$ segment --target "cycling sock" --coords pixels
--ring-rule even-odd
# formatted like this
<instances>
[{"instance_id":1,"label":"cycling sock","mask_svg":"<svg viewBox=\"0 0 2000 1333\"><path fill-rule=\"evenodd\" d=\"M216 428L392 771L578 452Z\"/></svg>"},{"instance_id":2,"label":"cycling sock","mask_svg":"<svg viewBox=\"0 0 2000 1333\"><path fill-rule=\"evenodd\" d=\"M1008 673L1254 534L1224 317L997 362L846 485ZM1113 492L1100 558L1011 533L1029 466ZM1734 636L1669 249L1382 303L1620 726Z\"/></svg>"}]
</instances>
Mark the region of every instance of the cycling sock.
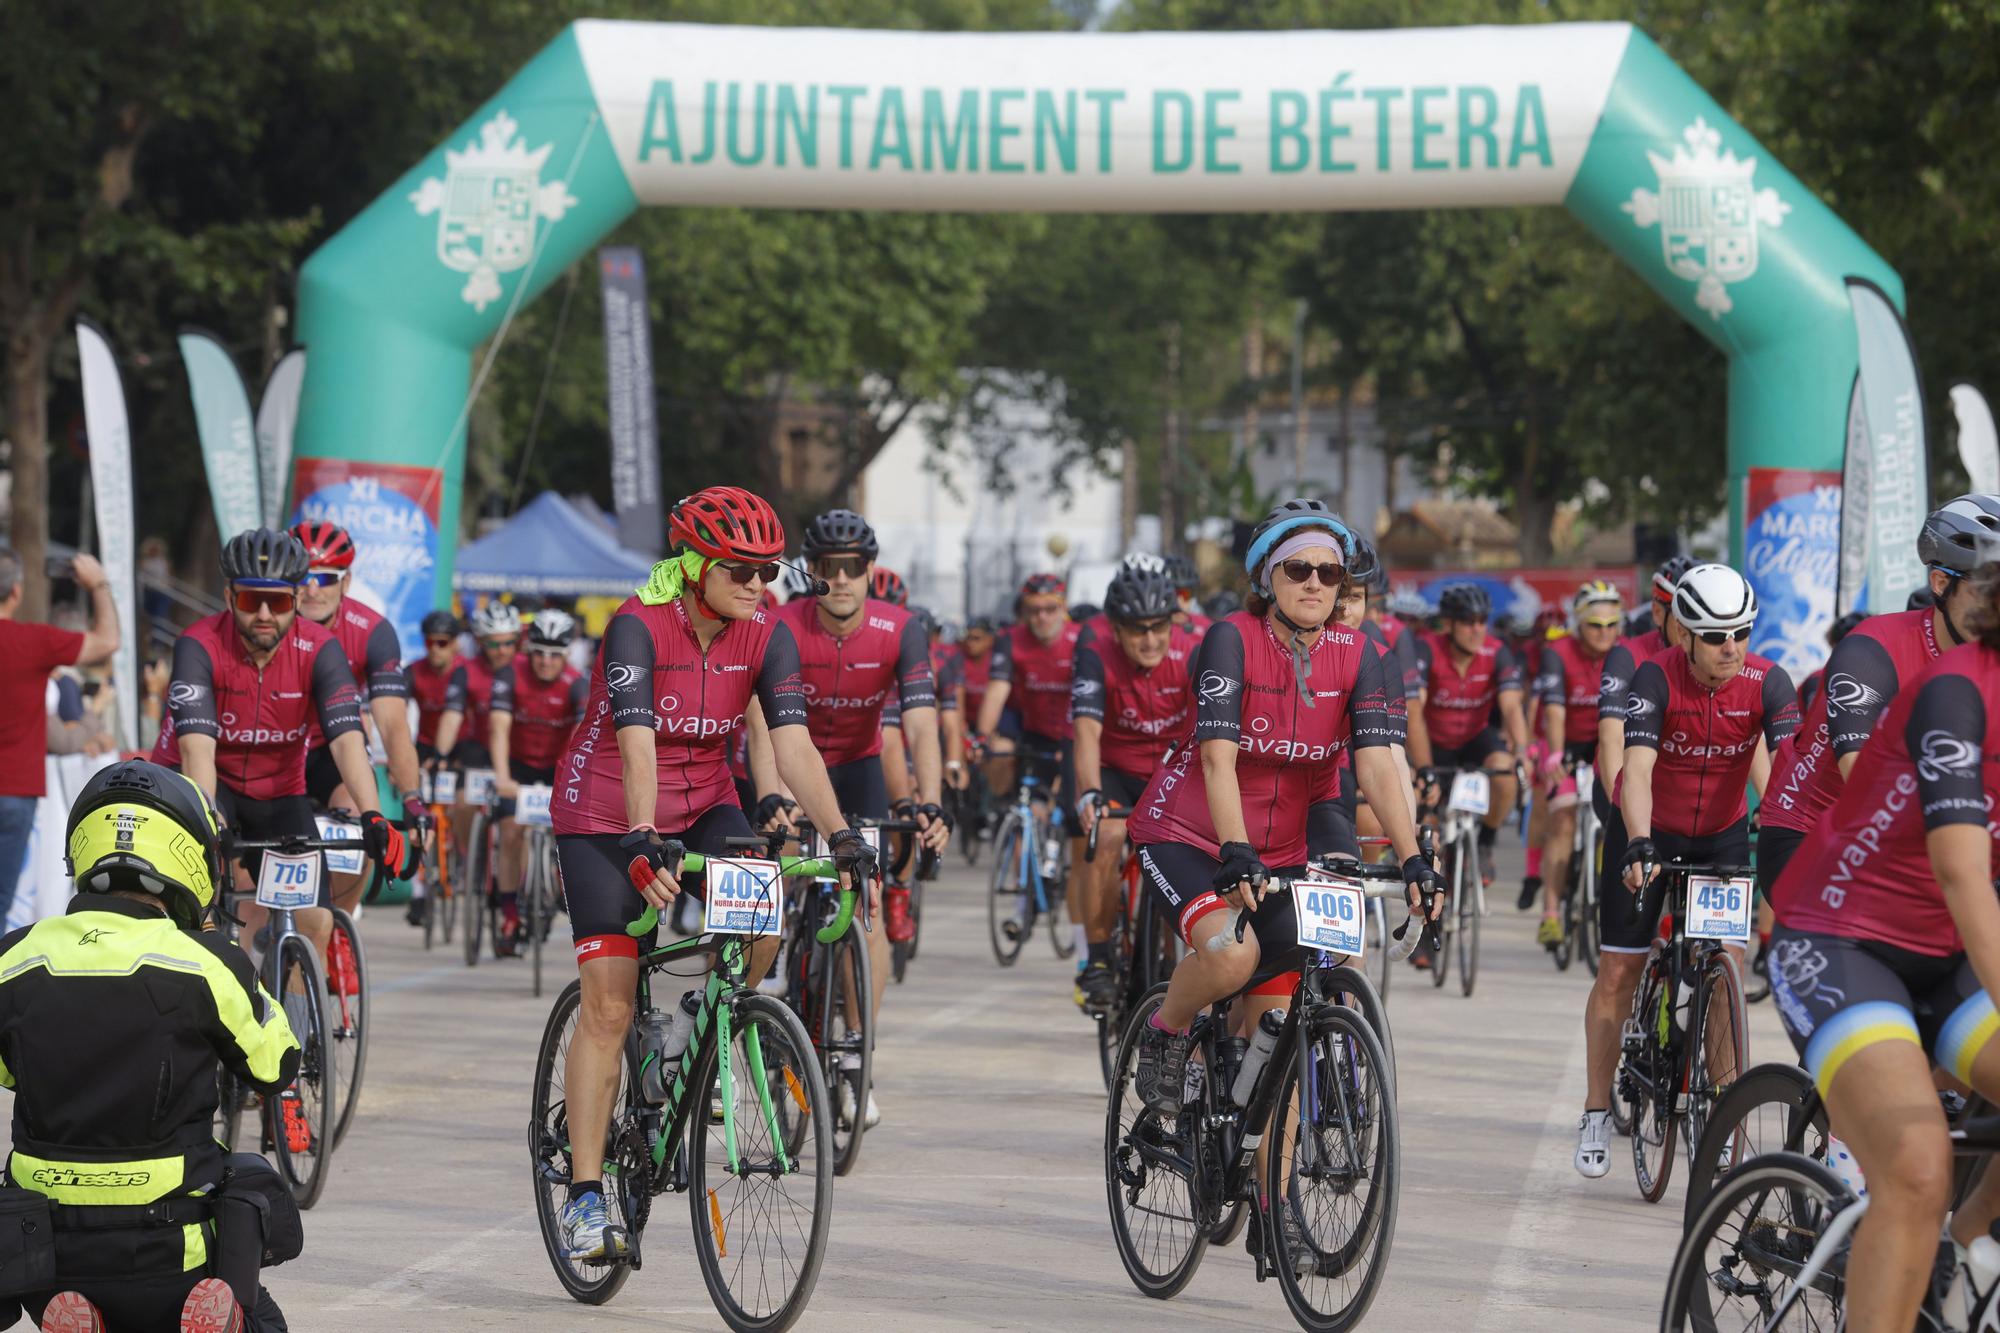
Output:
<instances>
[{"instance_id":1,"label":"cycling sock","mask_svg":"<svg viewBox=\"0 0 2000 1333\"><path fill-rule=\"evenodd\" d=\"M1087 956L1090 963L1103 963L1108 965L1110 961L1110 941L1090 942L1087 947L1088 952Z\"/></svg>"},{"instance_id":2,"label":"cycling sock","mask_svg":"<svg viewBox=\"0 0 2000 1333\"><path fill-rule=\"evenodd\" d=\"M1540 878L1544 851L1539 847L1532 847L1526 851L1526 876L1530 878Z\"/></svg>"},{"instance_id":3,"label":"cycling sock","mask_svg":"<svg viewBox=\"0 0 2000 1333\"><path fill-rule=\"evenodd\" d=\"M601 1180L594 1179L586 1181L573 1181L569 1187L568 1197L571 1202L577 1201L589 1194L602 1194Z\"/></svg>"},{"instance_id":4,"label":"cycling sock","mask_svg":"<svg viewBox=\"0 0 2000 1333\"><path fill-rule=\"evenodd\" d=\"M1183 1035L1185 1030L1169 1027L1160 1021L1160 1009L1155 1009L1148 1017L1148 1024L1156 1030L1171 1035Z\"/></svg>"}]
</instances>

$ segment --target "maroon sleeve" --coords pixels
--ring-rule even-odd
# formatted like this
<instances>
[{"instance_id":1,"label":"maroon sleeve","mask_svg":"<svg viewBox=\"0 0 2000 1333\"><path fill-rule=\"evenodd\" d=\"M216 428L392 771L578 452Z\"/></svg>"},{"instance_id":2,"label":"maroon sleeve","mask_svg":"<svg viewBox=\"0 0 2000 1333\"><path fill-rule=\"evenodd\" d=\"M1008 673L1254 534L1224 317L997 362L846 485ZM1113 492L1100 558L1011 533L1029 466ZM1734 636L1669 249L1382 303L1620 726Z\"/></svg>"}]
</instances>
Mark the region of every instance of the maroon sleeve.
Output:
<instances>
[{"instance_id":1,"label":"maroon sleeve","mask_svg":"<svg viewBox=\"0 0 2000 1333\"><path fill-rule=\"evenodd\" d=\"M408 698L408 684L401 657L400 642L393 624L385 619L376 624L370 632L365 648L365 670L369 698Z\"/></svg>"}]
</instances>

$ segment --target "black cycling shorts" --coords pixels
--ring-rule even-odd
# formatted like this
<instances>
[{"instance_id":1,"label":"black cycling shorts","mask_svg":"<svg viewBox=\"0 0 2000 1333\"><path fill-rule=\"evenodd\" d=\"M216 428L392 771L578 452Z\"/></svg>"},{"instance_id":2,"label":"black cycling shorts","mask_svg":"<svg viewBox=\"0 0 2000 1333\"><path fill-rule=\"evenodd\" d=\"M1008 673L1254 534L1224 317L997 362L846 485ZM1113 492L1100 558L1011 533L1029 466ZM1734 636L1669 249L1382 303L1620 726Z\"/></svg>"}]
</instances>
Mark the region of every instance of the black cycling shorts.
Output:
<instances>
[{"instance_id":1,"label":"black cycling shorts","mask_svg":"<svg viewBox=\"0 0 2000 1333\"><path fill-rule=\"evenodd\" d=\"M317 806L324 808L328 806L335 791L341 786L342 779L328 744L308 750L305 766L306 793Z\"/></svg>"},{"instance_id":2,"label":"black cycling shorts","mask_svg":"<svg viewBox=\"0 0 2000 1333\"><path fill-rule=\"evenodd\" d=\"M1806 835L1801 831L1784 828L1777 828L1766 825L1760 828L1756 841L1756 877L1758 890L1767 902L1773 901L1772 890L1789 861L1803 842Z\"/></svg>"},{"instance_id":3,"label":"black cycling shorts","mask_svg":"<svg viewBox=\"0 0 2000 1333\"><path fill-rule=\"evenodd\" d=\"M1155 843L1140 848L1138 854L1145 890L1175 927L1183 942L1190 943L1190 932L1201 919L1214 911L1234 910L1214 890L1213 881L1220 868L1219 860L1197 847L1175 843ZM1265 898L1251 916L1246 938L1254 934L1260 950L1259 963L1245 990L1253 990L1272 979L1299 970L1306 958L1298 944L1296 916L1288 894L1273 893ZM1290 878L1304 875L1305 867L1273 869L1273 874Z\"/></svg>"},{"instance_id":4,"label":"black cycling shorts","mask_svg":"<svg viewBox=\"0 0 2000 1333\"><path fill-rule=\"evenodd\" d=\"M319 831L310 798L305 794L260 800L243 797L219 781L216 790L218 812L236 838L260 842L293 835L318 838ZM318 854L320 891L318 907L331 906L331 883L323 852ZM241 860L254 885L261 865L262 852L244 852Z\"/></svg>"},{"instance_id":5,"label":"black cycling shorts","mask_svg":"<svg viewBox=\"0 0 2000 1333\"><path fill-rule=\"evenodd\" d=\"M1046 792L1059 785L1062 798L1067 802L1073 799L1077 792L1073 740L1050 737L1032 732L1023 732L1018 739L1016 753L1020 773L1033 776Z\"/></svg>"},{"instance_id":6,"label":"black cycling shorts","mask_svg":"<svg viewBox=\"0 0 2000 1333\"><path fill-rule=\"evenodd\" d=\"M1657 930L1670 876L1665 870L1644 890L1635 894L1624 885L1622 863L1628 840L1621 812L1614 807L1605 819L1599 894L1600 946L1604 952L1642 954L1648 952ZM1693 837L1656 829L1652 838L1661 862L1672 860L1724 866L1747 866L1751 863L1747 816L1711 836Z\"/></svg>"},{"instance_id":7,"label":"black cycling shorts","mask_svg":"<svg viewBox=\"0 0 2000 1333\"><path fill-rule=\"evenodd\" d=\"M460 771L489 769L493 767L492 757L487 745L466 740L459 740L448 758L448 762Z\"/></svg>"},{"instance_id":8,"label":"black cycling shorts","mask_svg":"<svg viewBox=\"0 0 2000 1333\"><path fill-rule=\"evenodd\" d=\"M1788 1034L1823 1095L1830 1087L1844 1062L1861 1049L1884 1041L1903 1040L1920 1046L1941 1068L1968 1084L1973 1065L1994 1034L1995 1010L1963 952L1944 956L1922 955L1877 942L1827 934L1798 932L1781 925L1773 933L1769 958L1772 996Z\"/></svg>"},{"instance_id":9,"label":"black cycling shorts","mask_svg":"<svg viewBox=\"0 0 2000 1333\"><path fill-rule=\"evenodd\" d=\"M1596 739L1585 742L1565 742L1564 753L1565 758L1581 766L1589 766L1595 763L1598 746Z\"/></svg>"},{"instance_id":10,"label":"black cycling shorts","mask_svg":"<svg viewBox=\"0 0 2000 1333\"><path fill-rule=\"evenodd\" d=\"M1150 781L1150 777L1126 772L1104 764L1101 768L1102 794L1111 805L1120 808L1127 816L1139 804Z\"/></svg>"},{"instance_id":11,"label":"black cycling shorts","mask_svg":"<svg viewBox=\"0 0 2000 1333\"><path fill-rule=\"evenodd\" d=\"M1498 728L1489 725L1459 747L1443 747L1432 745L1432 764L1437 767L1478 769L1485 767L1486 760L1493 755L1507 750L1507 743Z\"/></svg>"},{"instance_id":12,"label":"black cycling shorts","mask_svg":"<svg viewBox=\"0 0 2000 1333\"><path fill-rule=\"evenodd\" d=\"M827 767L827 774L842 816L879 820L887 820L889 803L882 756L877 754Z\"/></svg>"},{"instance_id":13,"label":"black cycling shorts","mask_svg":"<svg viewBox=\"0 0 2000 1333\"><path fill-rule=\"evenodd\" d=\"M559 867L578 960L600 957L634 957L652 946L657 930L640 939L627 935L625 927L643 915L646 903L627 877L630 855L619 847L622 835L608 834L558 834L556 840ZM689 851L719 855L730 853L726 838L754 836L744 811L736 805L717 805L707 810L685 830L660 835L665 839L679 842ZM682 891L703 897L703 876L686 873L679 878Z\"/></svg>"},{"instance_id":14,"label":"black cycling shorts","mask_svg":"<svg viewBox=\"0 0 2000 1333\"><path fill-rule=\"evenodd\" d=\"M1330 854L1360 859L1360 850L1356 828L1356 804L1350 796L1317 802L1309 807L1307 819L1307 842L1309 857L1316 858Z\"/></svg>"},{"instance_id":15,"label":"black cycling shorts","mask_svg":"<svg viewBox=\"0 0 2000 1333\"><path fill-rule=\"evenodd\" d=\"M556 766L533 766L510 758L510 774L514 781L521 785L554 786Z\"/></svg>"}]
</instances>

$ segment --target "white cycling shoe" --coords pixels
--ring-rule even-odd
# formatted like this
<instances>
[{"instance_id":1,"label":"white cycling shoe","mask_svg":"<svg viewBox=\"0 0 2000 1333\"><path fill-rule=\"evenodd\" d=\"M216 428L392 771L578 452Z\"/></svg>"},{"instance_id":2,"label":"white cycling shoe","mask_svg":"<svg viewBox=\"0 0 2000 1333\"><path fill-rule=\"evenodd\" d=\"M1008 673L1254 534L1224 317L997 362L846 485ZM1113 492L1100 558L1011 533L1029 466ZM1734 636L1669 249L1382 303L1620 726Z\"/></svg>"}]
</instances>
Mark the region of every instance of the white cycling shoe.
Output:
<instances>
[{"instance_id":1,"label":"white cycling shoe","mask_svg":"<svg viewBox=\"0 0 2000 1333\"><path fill-rule=\"evenodd\" d=\"M841 1118L851 1125L855 1122L856 1101L854 1088L851 1082L842 1080L838 1090ZM879 1124L880 1114L871 1088L866 1098L865 1111L861 1118L863 1129L873 1129Z\"/></svg>"},{"instance_id":2,"label":"white cycling shoe","mask_svg":"<svg viewBox=\"0 0 2000 1333\"><path fill-rule=\"evenodd\" d=\"M1608 1111L1594 1111L1586 1110L1579 1120L1579 1140L1574 1159L1575 1168L1584 1177L1594 1179L1607 1175L1610 1169L1609 1156L1610 1116Z\"/></svg>"}]
</instances>

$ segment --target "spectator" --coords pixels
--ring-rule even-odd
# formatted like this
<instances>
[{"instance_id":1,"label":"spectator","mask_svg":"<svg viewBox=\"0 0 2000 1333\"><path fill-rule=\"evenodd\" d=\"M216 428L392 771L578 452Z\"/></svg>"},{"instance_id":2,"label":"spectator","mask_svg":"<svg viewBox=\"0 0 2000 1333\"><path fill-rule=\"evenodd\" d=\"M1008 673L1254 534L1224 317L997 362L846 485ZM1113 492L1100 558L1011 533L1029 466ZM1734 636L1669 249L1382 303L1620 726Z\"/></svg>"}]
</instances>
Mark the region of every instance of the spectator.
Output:
<instances>
[{"instance_id":1,"label":"spectator","mask_svg":"<svg viewBox=\"0 0 2000 1333\"><path fill-rule=\"evenodd\" d=\"M91 594L93 626L86 634L16 621L23 593L23 567L14 550L0 545L0 920L4 920L10 908L32 833L37 804L45 793L48 717L46 698L52 668L75 664L96 664L109 658L119 646L118 624L106 577L99 561L86 554L76 555L70 577Z\"/></svg>"},{"instance_id":2,"label":"spectator","mask_svg":"<svg viewBox=\"0 0 2000 1333\"><path fill-rule=\"evenodd\" d=\"M165 695L170 683L171 672L169 662L164 657L155 657L143 667L143 690L141 695L139 724L140 732L137 749L143 752L150 752L156 742L165 712Z\"/></svg>"}]
</instances>

